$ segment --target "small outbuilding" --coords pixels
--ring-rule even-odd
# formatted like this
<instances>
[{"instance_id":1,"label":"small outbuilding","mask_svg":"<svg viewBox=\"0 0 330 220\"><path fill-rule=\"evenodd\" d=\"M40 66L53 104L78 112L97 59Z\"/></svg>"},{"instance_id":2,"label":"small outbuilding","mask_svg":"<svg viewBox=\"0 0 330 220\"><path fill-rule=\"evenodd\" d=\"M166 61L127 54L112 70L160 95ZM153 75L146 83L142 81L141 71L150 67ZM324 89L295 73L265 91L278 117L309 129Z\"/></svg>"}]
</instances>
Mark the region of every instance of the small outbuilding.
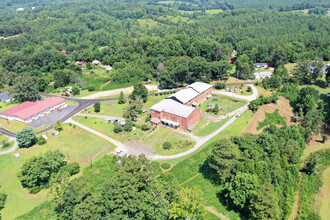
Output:
<instances>
[{"instance_id":1,"label":"small outbuilding","mask_svg":"<svg viewBox=\"0 0 330 220\"><path fill-rule=\"evenodd\" d=\"M48 139L47 135L42 135L42 136L46 141Z\"/></svg>"},{"instance_id":2,"label":"small outbuilding","mask_svg":"<svg viewBox=\"0 0 330 220\"><path fill-rule=\"evenodd\" d=\"M60 133L58 132L60 131L54 130L50 133L52 133L52 136L56 136Z\"/></svg>"},{"instance_id":3,"label":"small outbuilding","mask_svg":"<svg viewBox=\"0 0 330 220\"><path fill-rule=\"evenodd\" d=\"M8 91L3 91L5 92L0 93L0 100L3 102L7 102L11 101L12 97Z\"/></svg>"},{"instance_id":4,"label":"small outbuilding","mask_svg":"<svg viewBox=\"0 0 330 220\"><path fill-rule=\"evenodd\" d=\"M120 125L123 127L125 126L126 122L124 121L119 123L121 124Z\"/></svg>"},{"instance_id":5,"label":"small outbuilding","mask_svg":"<svg viewBox=\"0 0 330 220\"><path fill-rule=\"evenodd\" d=\"M117 155L121 158L127 156L127 152L126 152L122 150L118 152L117 151Z\"/></svg>"},{"instance_id":6,"label":"small outbuilding","mask_svg":"<svg viewBox=\"0 0 330 220\"><path fill-rule=\"evenodd\" d=\"M98 60L95 60L91 63L94 65L98 65L102 62Z\"/></svg>"},{"instance_id":7,"label":"small outbuilding","mask_svg":"<svg viewBox=\"0 0 330 220\"><path fill-rule=\"evenodd\" d=\"M113 68L111 66L107 65L100 65L100 68L106 70L110 70Z\"/></svg>"}]
</instances>

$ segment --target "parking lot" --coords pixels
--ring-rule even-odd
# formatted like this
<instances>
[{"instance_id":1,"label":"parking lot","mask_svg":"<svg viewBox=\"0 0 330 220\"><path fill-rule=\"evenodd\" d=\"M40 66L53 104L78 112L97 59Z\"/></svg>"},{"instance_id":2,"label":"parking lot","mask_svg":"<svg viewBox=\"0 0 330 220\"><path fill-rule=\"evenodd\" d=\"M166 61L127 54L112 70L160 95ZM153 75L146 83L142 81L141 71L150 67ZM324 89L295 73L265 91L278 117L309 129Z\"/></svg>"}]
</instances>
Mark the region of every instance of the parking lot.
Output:
<instances>
[{"instance_id":1,"label":"parking lot","mask_svg":"<svg viewBox=\"0 0 330 220\"><path fill-rule=\"evenodd\" d=\"M59 110L57 110L46 115L34 121L27 124L28 125L34 128L38 128L46 124L53 126L56 122L64 117L68 114L72 112L76 107L77 109L77 105L75 106L69 106L68 104L68 106Z\"/></svg>"}]
</instances>

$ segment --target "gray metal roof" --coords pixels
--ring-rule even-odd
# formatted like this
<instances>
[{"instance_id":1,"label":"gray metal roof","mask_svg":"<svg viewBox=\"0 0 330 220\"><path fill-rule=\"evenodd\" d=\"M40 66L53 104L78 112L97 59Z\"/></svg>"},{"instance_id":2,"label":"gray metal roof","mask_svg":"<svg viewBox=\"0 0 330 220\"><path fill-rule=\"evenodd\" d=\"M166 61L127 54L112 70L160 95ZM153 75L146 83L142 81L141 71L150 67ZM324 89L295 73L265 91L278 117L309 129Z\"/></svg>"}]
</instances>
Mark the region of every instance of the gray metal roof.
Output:
<instances>
[{"instance_id":1,"label":"gray metal roof","mask_svg":"<svg viewBox=\"0 0 330 220\"><path fill-rule=\"evenodd\" d=\"M158 103L151 107L151 111L152 110L160 112L164 111L165 112L176 115L181 117L188 118L193 111L195 111L195 108L193 107L181 104L171 99L164 99L164 100Z\"/></svg>"},{"instance_id":2,"label":"gray metal roof","mask_svg":"<svg viewBox=\"0 0 330 220\"><path fill-rule=\"evenodd\" d=\"M200 82L196 82L188 86L188 88L192 88L193 89L199 93L203 93L204 92L212 87L212 85L206 83Z\"/></svg>"},{"instance_id":3,"label":"gray metal roof","mask_svg":"<svg viewBox=\"0 0 330 220\"><path fill-rule=\"evenodd\" d=\"M185 88L168 97L168 98L173 98L177 100L183 104L187 103L188 102L200 94L192 88Z\"/></svg>"},{"instance_id":4,"label":"gray metal roof","mask_svg":"<svg viewBox=\"0 0 330 220\"><path fill-rule=\"evenodd\" d=\"M0 100L6 102L12 98L10 97L12 97L8 91L3 91L5 92L0 93Z\"/></svg>"}]
</instances>

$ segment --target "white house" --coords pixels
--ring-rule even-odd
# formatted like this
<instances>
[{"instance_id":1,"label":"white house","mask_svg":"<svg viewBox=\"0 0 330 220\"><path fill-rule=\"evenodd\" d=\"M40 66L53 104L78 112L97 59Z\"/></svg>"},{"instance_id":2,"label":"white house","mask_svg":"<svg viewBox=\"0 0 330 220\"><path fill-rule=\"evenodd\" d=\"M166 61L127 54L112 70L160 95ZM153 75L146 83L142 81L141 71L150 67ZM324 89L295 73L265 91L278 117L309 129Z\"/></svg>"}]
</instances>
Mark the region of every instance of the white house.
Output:
<instances>
[{"instance_id":1,"label":"white house","mask_svg":"<svg viewBox=\"0 0 330 220\"><path fill-rule=\"evenodd\" d=\"M16 11L19 12L23 12L24 10L24 8L17 8Z\"/></svg>"},{"instance_id":2,"label":"white house","mask_svg":"<svg viewBox=\"0 0 330 220\"><path fill-rule=\"evenodd\" d=\"M99 65L101 62L99 60L95 60L91 63L94 65Z\"/></svg>"},{"instance_id":3,"label":"white house","mask_svg":"<svg viewBox=\"0 0 330 220\"><path fill-rule=\"evenodd\" d=\"M257 72L253 74L255 79L272 78L271 77L273 73L269 71L270 72Z\"/></svg>"}]
</instances>

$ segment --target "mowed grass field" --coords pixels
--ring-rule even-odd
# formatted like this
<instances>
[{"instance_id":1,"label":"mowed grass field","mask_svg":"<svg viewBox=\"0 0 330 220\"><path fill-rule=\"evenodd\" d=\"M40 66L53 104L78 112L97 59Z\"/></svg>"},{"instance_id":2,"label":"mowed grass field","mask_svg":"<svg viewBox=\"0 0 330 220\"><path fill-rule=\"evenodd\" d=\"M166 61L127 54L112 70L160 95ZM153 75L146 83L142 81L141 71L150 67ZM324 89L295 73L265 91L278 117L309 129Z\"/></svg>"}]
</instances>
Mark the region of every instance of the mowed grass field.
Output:
<instances>
[{"instance_id":1,"label":"mowed grass field","mask_svg":"<svg viewBox=\"0 0 330 220\"><path fill-rule=\"evenodd\" d=\"M17 175L24 161L34 156L44 153L48 150L59 150L72 162L77 161L83 166L87 164L90 157L108 147L101 155L108 153L114 149L114 146L110 143L78 127L74 128L66 124L63 124L64 130L57 136L48 138L47 144L40 146L36 146L26 149L18 149L17 151L21 156L17 159L12 153L0 156L0 184L1 186L0 191L4 192L8 195L5 207L1 212L4 220L8 219L12 219L29 211L49 199L48 190L43 190L37 194L30 194L27 189L23 188L18 180Z\"/></svg>"},{"instance_id":2,"label":"mowed grass field","mask_svg":"<svg viewBox=\"0 0 330 220\"><path fill-rule=\"evenodd\" d=\"M319 194L319 198L320 198L318 207L319 212L318 212L322 220L326 220L329 219L330 213L330 167L328 167L323 173L322 177L323 185L321 188L321 192Z\"/></svg>"},{"instance_id":3,"label":"mowed grass field","mask_svg":"<svg viewBox=\"0 0 330 220\"><path fill-rule=\"evenodd\" d=\"M200 122L196 125L194 131L193 129L193 134L199 136L206 136L210 134L218 129L227 122L230 118L227 118L222 120L218 122L212 122L205 120L207 119L201 118L200 117Z\"/></svg>"},{"instance_id":4,"label":"mowed grass field","mask_svg":"<svg viewBox=\"0 0 330 220\"><path fill-rule=\"evenodd\" d=\"M129 140L130 139L138 141L141 138L145 135L145 132L141 131L142 130L137 129L128 133L123 133L125 132L119 133L115 133L113 130L115 126L115 124L111 123L106 123L105 124L104 119L93 117L76 116L72 119L88 127L108 136L109 137L121 142L125 142Z\"/></svg>"},{"instance_id":5,"label":"mowed grass field","mask_svg":"<svg viewBox=\"0 0 330 220\"><path fill-rule=\"evenodd\" d=\"M180 153L186 151L195 145L195 141L190 141L190 138L186 135L176 132L176 131L169 128L160 127L154 132L141 142L153 148L156 153L162 155L172 155ZM162 149L162 145L166 140L172 144L172 148L168 150Z\"/></svg>"}]
</instances>

